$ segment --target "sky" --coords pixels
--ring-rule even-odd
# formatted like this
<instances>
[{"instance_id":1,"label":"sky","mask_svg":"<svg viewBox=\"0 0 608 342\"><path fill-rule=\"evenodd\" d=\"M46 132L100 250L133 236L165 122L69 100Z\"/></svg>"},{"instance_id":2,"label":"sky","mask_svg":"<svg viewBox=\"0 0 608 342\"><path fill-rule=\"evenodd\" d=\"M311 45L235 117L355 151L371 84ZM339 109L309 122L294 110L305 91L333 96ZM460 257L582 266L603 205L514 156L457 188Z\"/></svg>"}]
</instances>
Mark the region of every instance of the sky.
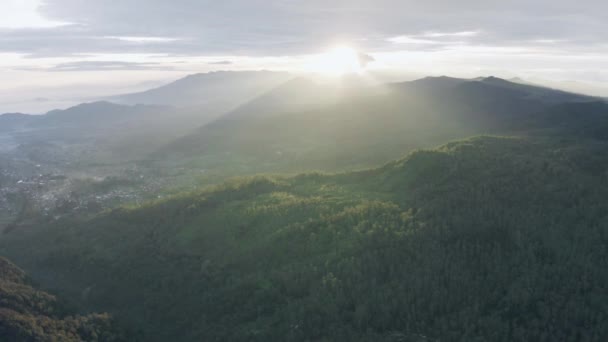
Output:
<instances>
[{"instance_id":1,"label":"sky","mask_svg":"<svg viewBox=\"0 0 608 342\"><path fill-rule=\"evenodd\" d=\"M501 1L462 0L458 1L436 0L172 0L0 0L0 80L0 112L15 111L37 113L109 95L147 89L192 73L220 70L241 70L264 69L298 72L316 72L314 60L336 46L347 46L373 59L367 66L368 72L406 78L430 75L515 77L599 96L608 96L608 0L519 0Z\"/></svg>"}]
</instances>

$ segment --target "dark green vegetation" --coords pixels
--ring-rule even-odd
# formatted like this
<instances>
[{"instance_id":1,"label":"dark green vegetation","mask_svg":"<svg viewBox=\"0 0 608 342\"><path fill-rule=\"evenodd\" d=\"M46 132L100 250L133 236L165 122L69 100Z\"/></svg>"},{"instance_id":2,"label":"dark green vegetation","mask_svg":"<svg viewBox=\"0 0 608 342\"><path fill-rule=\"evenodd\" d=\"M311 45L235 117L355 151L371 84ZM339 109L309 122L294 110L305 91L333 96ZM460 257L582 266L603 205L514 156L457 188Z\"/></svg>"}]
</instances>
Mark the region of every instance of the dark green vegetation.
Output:
<instances>
[{"instance_id":1,"label":"dark green vegetation","mask_svg":"<svg viewBox=\"0 0 608 342\"><path fill-rule=\"evenodd\" d=\"M59 304L54 296L34 288L29 284L23 271L4 258L0 258L0 340L5 341L35 342L44 341L63 341L68 342L91 341L102 341L106 342L117 341L128 341L126 336L118 330L108 314L92 314L84 316L68 316L65 309Z\"/></svg>"},{"instance_id":2,"label":"dark green vegetation","mask_svg":"<svg viewBox=\"0 0 608 342\"><path fill-rule=\"evenodd\" d=\"M608 155L608 104L587 97L491 78L465 80L442 77L372 88L358 83L342 87L341 92L296 78L151 154L146 165L159 176L182 168L188 172L204 170L210 180L258 172L293 172L316 169L341 173L308 172L293 176L265 175L234 179L204 190L195 190L148 203L80 214L68 205L67 212L77 213L43 221L19 219L0 238L0 252L27 270L43 287L68 299L84 312L108 312L143 335L145 341L603 341L608 339ZM151 177L135 168L129 183L118 177L80 185L73 204L82 208L84 199L119 188L138 187ZM438 148L414 150L437 144Z\"/></svg>"},{"instance_id":3,"label":"dark green vegetation","mask_svg":"<svg viewBox=\"0 0 608 342\"><path fill-rule=\"evenodd\" d=\"M608 276L607 272L608 210L604 200L608 195L606 143L597 139L582 139L564 132L562 139L481 137L448 144L433 150L418 151L378 169L337 175L305 174L291 178L259 177L231 182L214 189L184 195L138 208L118 209L88 221L59 222L55 225L12 234L3 240L2 251L33 270L45 284L77 299L85 288L88 295L81 305L111 312L148 332L153 339L256 341L380 341L434 340L451 341L600 341L608 338Z\"/></svg>"}]
</instances>

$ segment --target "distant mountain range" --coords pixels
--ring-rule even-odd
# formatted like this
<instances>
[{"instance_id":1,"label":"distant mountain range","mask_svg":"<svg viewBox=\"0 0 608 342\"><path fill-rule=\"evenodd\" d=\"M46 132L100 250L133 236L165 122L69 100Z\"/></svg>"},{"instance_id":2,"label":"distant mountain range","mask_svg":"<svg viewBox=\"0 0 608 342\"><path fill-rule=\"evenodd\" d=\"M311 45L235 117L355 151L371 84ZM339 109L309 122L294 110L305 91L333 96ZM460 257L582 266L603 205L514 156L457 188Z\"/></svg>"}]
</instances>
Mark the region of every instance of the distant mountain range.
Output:
<instances>
[{"instance_id":1,"label":"distant mountain range","mask_svg":"<svg viewBox=\"0 0 608 342\"><path fill-rule=\"evenodd\" d=\"M304 164L308 168L332 169L366 167L401 156L403 151L473 134L505 131L515 126L513 122L560 103L578 103L598 101L600 99L529 84L520 80L510 81L494 77L467 79L445 77L430 77L408 82L374 85L354 76L339 82L325 82L278 72L253 71L249 72L220 72L191 75L167 85L141 93L114 97L116 101L135 104L119 104L106 101L83 104L63 110L55 110L39 116L11 114L0 115L0 132L13 134L19 143L60 141L87 142L122 160L134 158L182 164L192 162L206 169L211 159L227 167L228 160L238 160L239 164L251 157L262 162L253 163L259 171L300 169Z\"/></svg>"},{"instance_id":2,"label":"distant mountain range","mask_svg":"<svg viewBox=\"0 0 608 342\"><path fill-rule=\"evenodd\" d=\"M195 109L179 109L167 106L153 105L123 105L103 101L82 104L63 110L53 110L44 115L6 114L0 116L0 132L9 137L14 144L25 151L45 149L56 149L63 154L67 151L73 151L78 155L66 156L67 160L98 162L138 159L179 137L190 132L193 128L204 124L216 118L217 113L210 113ZM39 156L51 156L55 154L48 151ZM90 151L83 155L82 150Z\"/></svg>"},{"instance_id":3,"label":"distant mountain range","mask_svg":"<svg viewBox=\"0 0 608 342\"><path fill-rule=\"evenodd\" d=\"M401 85L414 91L426 90L433 91L444 91L449 90L455 93L462 93L469 91L474 95L483 95L475 92L492 92L496 95L502 92L502 96L508 96L538 100L548 103L552 103L584 101L591 101L597 99L593 97L564 91L535 85L528 83L521 79L507 80L493 76L470 79L464 79L442 76L440 77L429 77L414 81L397 84L395 85Z\"/></svg>"},{"instance_id":4,"label":"distant mountain range","mask_svg":"<svg viewBox=\"0 0 608 342\"><path fill-rule=\"evenodd\" d=\"M34 119L34 117L30 115L19 113L8 113L0 115L0 132L8 132L19 128L26 124Z\"/></svg>"},{"instance_id":5,"label":"distant mountain range","mask_svg":"<svg viewBox=\"0 0 608 342\"><path fill-rule=\"evenodd\" d=\"M429 77L423 79L374 87L352 82L347 85L323 84L300 78L288 82L222 116L213 122L163 148L152 158L156 160L178 160L203 166L211 161L225 163L233 160L240 164L245 160L258 167L257 172L273 170L298 170L308 168L328 170L365 167L398 157L405 151L473 134L510 132L517 127L516 122L560 103L585 103L599 100L592 97L489 77L473 80L444 77Z\"/></svg>"},{"instance_id":6,"label":"distant mountain range","mask_svg":"<svg viewBox=\"0 0 608 342\"><path fill-rule=\"evenodd\" d=\"M107 99L111 101L124 104L142 104L167 105L179 107L202 106L215 111L227 111L262 94L293 77L289 73L266 71L246 71L240 72L221 71L208 73L191 75L166 85L143 92L116 96Z\"/></svg>"}]
</instances>

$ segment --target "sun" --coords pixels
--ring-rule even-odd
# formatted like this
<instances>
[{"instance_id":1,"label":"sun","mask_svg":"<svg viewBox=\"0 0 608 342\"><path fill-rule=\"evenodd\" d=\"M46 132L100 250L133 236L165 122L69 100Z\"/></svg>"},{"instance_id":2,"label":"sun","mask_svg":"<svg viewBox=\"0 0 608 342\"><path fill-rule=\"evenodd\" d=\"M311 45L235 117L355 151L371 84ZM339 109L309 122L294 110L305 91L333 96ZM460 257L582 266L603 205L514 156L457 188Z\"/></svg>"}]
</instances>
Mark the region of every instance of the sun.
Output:
<instances>
[{"instance_id":1,"label":"sun","mask_svg":"<svg viewBox=\"0 0 608 342\"><path fill-rule=\"evenodd\" d=\"M352 48L345 46L338 46L322 54L315 56L312 64L312 68L314 71L326 74L339 76L354 73L360 73L364 70L358 52Z\"/></svg>"}]
</instances>

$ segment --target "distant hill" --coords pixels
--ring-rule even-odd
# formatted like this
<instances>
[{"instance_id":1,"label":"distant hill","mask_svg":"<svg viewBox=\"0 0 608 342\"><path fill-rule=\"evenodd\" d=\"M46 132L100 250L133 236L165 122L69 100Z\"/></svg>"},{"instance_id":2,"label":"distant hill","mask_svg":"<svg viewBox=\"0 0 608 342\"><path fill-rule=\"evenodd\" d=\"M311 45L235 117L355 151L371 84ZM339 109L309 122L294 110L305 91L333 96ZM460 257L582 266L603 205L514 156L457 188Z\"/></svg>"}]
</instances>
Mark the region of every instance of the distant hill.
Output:
<instances>
[{"instance_id":1,"label":"distant hill","mask_svg":"<svg viewBox=\"0 0 608 342\"><path fill-rule=\"evenodd\" d=\"M485 95L477 92L492 92L496 95L508 96L514 99L523 98L533 100L539 100L546 103L581 102L591 101L597 98L540 86L534 85L527 83L510 81L492 76L473 79L466 79L452 78L444 76L440 77L429 77L415 81L393 84L396 86L410 89L414 91L432 93L439 95L439 92L448 92L451 94L465 94L468 90L473 95Z\"/></svg>"},{"instance_id":2,"label":"distant hill","mask_svg":"<svg viewBox=\"0 0 608 342\"><path fill-rule=\"evenodd\" d=\"M54 110L40 116L36 116L35 120L32 124L38 127L48 127L56 125L102 126L114 124L118 121L124 121L132 119L145 120L145 115L155 112L169 112L173 108L166 106L140 105L129 106L117 104L105 101L98 101L100 102L85 103L63 110Z\"/></svg>"},{"instance_id":3,"label":"distant hill","mask_svg":"<svg viewBox=\"0 0 608 342\"><path fill-rule=\"evenodd\" d=\"M191 75L161 87L138 93L115 96L108 99L114 102L126 104L143 104L166 105L179 107L204 106L210 110L219 111L227 111L260 95L293 77L289 73L265 71L219 71L214 72Z\"/></svg>"},{"instance_id":4,"label":"distant hill","mask_svg":"<svg viewBox=\"0 0 608 342\"><path fill-rule=\"evenodd\" d=\"M62 110L53 110L44 115L9 114L0 116L0 132L11 135L13 139L26 155L34 155L47 156L52 159L55 152L62 154L67 160L97 162L140 159L165 144L217 118L219 113L196 107L180 109L168 106L154 105L124 105L103 101L98 102L85 103ZM45 149L41 154L40 148Z\"/></svg>"},{"instance_id":5,"label":"distant hill","mask_svg":"<svg viewBox=\"0 0 608 342\"><path fill-rule=\"evenodd\" d=\"M0 115L0 132L6 132L20 128L32 121L34 117L26 114L18 113L8 113Z\"/></svg>"}]
</instances>

